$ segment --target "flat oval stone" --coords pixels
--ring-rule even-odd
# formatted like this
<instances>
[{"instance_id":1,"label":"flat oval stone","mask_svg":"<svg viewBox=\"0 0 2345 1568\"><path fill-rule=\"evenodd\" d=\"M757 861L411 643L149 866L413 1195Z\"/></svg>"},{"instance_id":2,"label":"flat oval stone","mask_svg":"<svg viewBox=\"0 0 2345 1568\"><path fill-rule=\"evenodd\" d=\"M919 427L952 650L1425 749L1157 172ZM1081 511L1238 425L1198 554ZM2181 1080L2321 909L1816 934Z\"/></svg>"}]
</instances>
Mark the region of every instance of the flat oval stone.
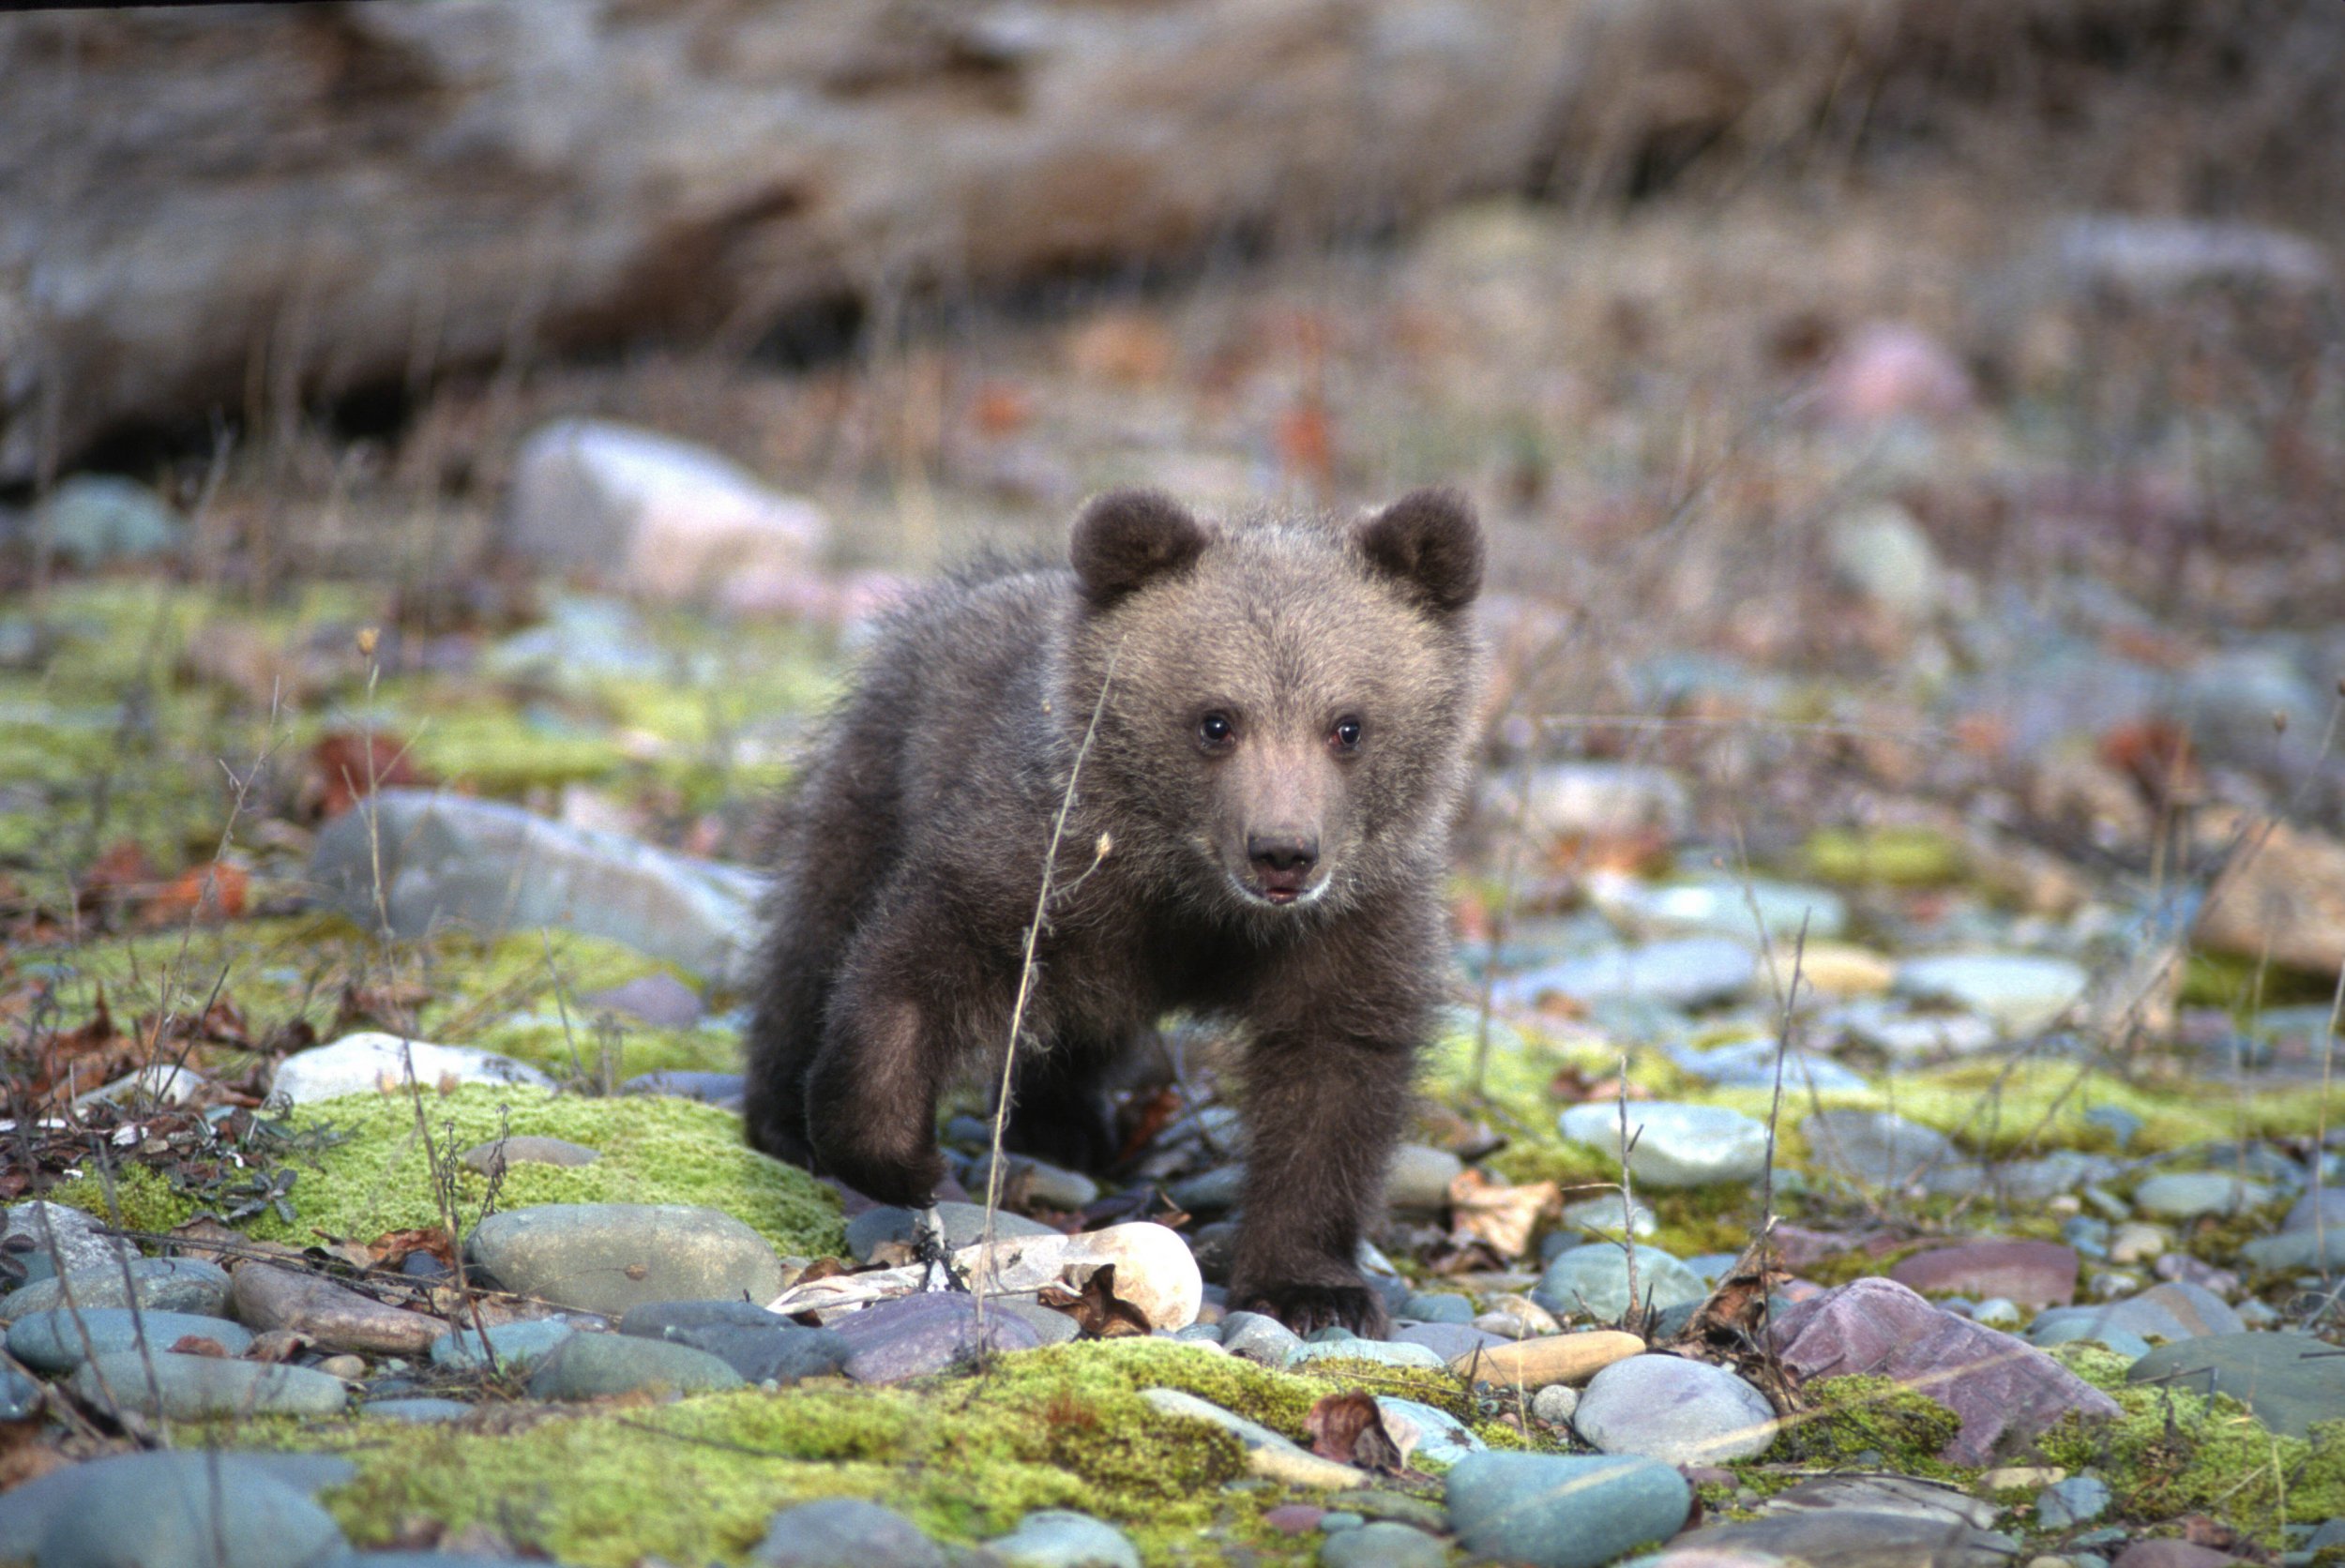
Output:
<instances>
[{"instance_id":1,"label":"flat oval stone","mask_svg":"<svg viewBox=\"0 0 2345 1568\"><path fill-rule=\"evenodd\" d=\"M1597 1568L1640 1545L1666 1540L1683 1525L1692 1503L1690 1486L1673 1467L1653 1459L1623 1455L1566 1456L1489 1451L1468 1456L1447 1472L1445 1493L1451 1522L1460 1541L1473 1552L1537 1568Z\"/></svg>"},{"instance_id":2,"label":"flat oval stone","mask_svg":"<svg viewBox=\"0 0 2345 1568\"><path fill-rule=\"evenodd\" d=\"M782 1290L781 1266L771 1246L744 1222L719 1210L683 1205L605 1204L533 1205L483 1218L465 1242L468 1258L489 1271L505 1289L563 1307L616 1316L640 1304L692 1298L771 1300Z\"/></svg>"},{"instance_id":3,"label":"flat oval stone","mask_svg":"<svg viewBox=\"0 0 2345 1568\"><path fill-rule=\"evenodd\" d=\"M1523 1339L1455 1359L1450 1368L1481 1383L1535 1390L1557 1384L1581 1385L1612 1364L1642 1353L1645 1346L1642 1336L1615 1330L1596 1330L1581 1333L1557 1334Z\"/></svg>"},{"instance_id":4,"label":"flat oval stone","mask_svg":"<svg viewBox=\"0 0 2345 1568\"><path fill-rule=\"evenodd\" d=\"M485 1336L486 1348L504 1370L514 1371L536 1364L578 1333L574 1325L559 1319L520 1319L488 1327ZM430 1343L429 1353L433 1365L474 1367L485 1364L489 1357L483 1353L483 1334L469 1327L457 1331L446 1331Z\"/></svg>"},{"instance_id":5,"label":"flat oval stone","mask_svg":"<svg viewBox=\"0 0 2345 1568\"><path fill-rule=\"evenodd\" d=\"M369 1401L358 1407L357 1414L363 1419L387 1420L409 1425L438 1424L461 1419L471 1414L474 1407L458 1400L433 1396L407 1396Z\"/></svg>"},{"instance_id":6,"label":"flat oval stone","mask_svg":"<svg viewBox=\"0 0 2345 1568\"><path fill-rule=\"evenodd\" d=\"M1409 1525L1389 1521L1375 1521L1330 1535L1318 1554L1321 1568L1444 1568L1450 1557L1443 1542Z\"/></svg>"},{"instance_id":7,"label":"flat oval stone","mask_svg":"<svg viewBox=\"0 0 2345 1568\"><path fill-rule=\"evenodd\" d=\"M231 1304L239 1319L256 1330L280 1329L301 1334L321 1349L380 1355L412 1356L422 1353L446 1328L438 1319L377 1301L329 1279L287 1268L249 1259L238 1264L233 1275Z\"/></svg>"},{"instance_id":8,"label":"flat oval stone","mask_svg":"<svg viewBox=\"0 0 2345 1568\"><path fill-rule=\"evenodd\" d=\"M860 1311L840 1317L826 1327L849 1346L844 1373L859 1383L894 1383L915 1377L947 1371L975 1361L979 1343L975 1299L956 1292L924 1292L878 1303ZM985 1316L984 1344L996 1352L1036 1348L1041 1343L1033 1326L1007 1313L990 1311Z\"/></svg>"},{"instance_id":9,"label":"flat oval stone","mask_svg":"<svg viewBox=\"0 0 2345 1568\"><path fill-rule=\"evenodd\" d=\"M1286 1365L1290 1369L1304 1367L1315 1363L1334 1361L1355 1361L1385 1365L1445 1369L1448 1364L1436 1350L1423 1345L1402 1342L1349 1338L1331 1341L1304 1343L1290 1353Z\"/></svg>"},{"instance_id":10,"label":"flat oval stone","mask_svg":"<svg viewBox=\"0 0 2345 1568\"><path fill-rule=\"evenodd\" d=\"M985 1548L1012 1568L1141 1568L1140 1555L1127 1537L1112 1526L1086 1515L1066 1510L1043 1510L1026 1515L1010 1534L986 1542Z\"/></svg>"},{"instance_id":11,"label":"flat oval stone","mask_svg":"<svg viewBox=\"0 0 2345 1568\"><path fill-rule=\"evenodd\" d=\"M154 1453L129 1456L84 1481L78 1503L54 1511L33 1556L43 1568L214 1568L219 1543L227 1543L229 1559L240 1568L308 1568L346 1546L340 1527L305 1489L256 1466L211 1463L202 1453ZM95 1489L114 1506L86 1505Z\"/></svg>"},{"instance_id":12,"label":"flat oval stone","mask_svg":"<svg viewBox=\"0 0 2345 1568\"><path fill-rule=\"evenodd\" d=\"M906 1518L876 1503L858 1499L833 1498L785 1508L771 1516L765 1536L750 1555L750 1561L764 1568L945 1568L943 1551Z\"/></svg>"},{"instance_id":13,"label":"flat oval stone","mask_svg":"<svg viewBox=\"0 0 2345 1568\"><path fill-rule=\"evenodd\" d=\"M142 1308L220 1317L230 1295L230 1276L216 1265L193 1259L140 1258L127 1266ZM122 1266L109 1263L69 1273L62 1282L54 1277L29 1284L0 1299L0 1321L11 1322L34 1313L64 1307L68 1288L76 1307L126 1307L131 1304Z\"/></svg>"},{"instance_id":14,"label":"flat oval stone","mask_svg":"<svg viewBox=\"0 0 2345 1568\"><path fill-rule=\"evenodd\" d=\"M1664 1189L1755 1181L1763 1171L1767 1150L1766 1126L1743 1113L1723 1107L1667 1102L1632 1104L1627 1110L1628 1132L1635 1140L1628 1164L1637 1182ZM1618 1108L1598 1104L1573 1106L1561 1114L1558 1124L1566 1138L1617 1157L1621 1140Z\"/></svg>"},{"instance_id":15,"label":"flat oval stone","mask_svg":"<svg viewBox=\"0 0 2345 1568\"><path fill-rule=\"evenodd\" d=\"M275 1414L323 1416L340 1413L347 1402L347 1389L340 1380L310 1368L160 1351L152 1354L153 1380L150 1384L146 1352L129 1350L110 1352L84 1363L72 1376L77 1395L102 1409L114 1406L169 1419L188 1421Z\"/></svg>"},{"instance_id":16,"label":"flat oval stone","mask_svg":"<svg viewBox=\"0 0 2345 1568\"><path fill-rule=\"evenodd\" d=\"M492 1175L500 1168L522 1164L533 1163L570 1168L593 1163L602 1157L599 1151L561 1138L543 1136L516 1136L484 1142L463 1152L460 1158L466 1167L485 1176Z\"/></svg>"},{"instance_id":17,"label":"flat oval stone","mask_svg":"<svg viewBox=\"0 0 2345 1568\"><path fill-rule=\"evenodd\" d=\"M1551 1262L1530 1294L1537 1304L1558 1316L1569 1314L1607 1322L1618 1321L1630 1303L1626 1259L1621 1245L1596 1242L1566 1250ZM1708 1292L1698 1276L1673 1257L1658 1248L1639 1244L1635 1247L1638 1297L1657 1310L1703 1299Z\"/></svg>"},{"instance_id":18,"label":"flat oval stone","mask_svg":"<svg viewBox=\"0 0 2345 1568\"><path fill-rule=\"evenodd\" d=\"M1718 1465L1761 1455L1773 1444L1778 1427L1775 1410L1762 1392L1723 1367L1673 1356L1646 1354L1625 1359L1598 1372L1582 1393L1573 1420L1576 1428L1590 1443L1608 1454L1634 1454L1677 1465Z\"/></svg>"},{"instance_id":19,"label":"flat oval stone","mask_svg":"<svg viewBox=\"0 0 2345 1568\"><path fill-rule=\"evenodd\" d=\"M527 1384L531 1397L548 1400L580 1400L646 1392L699 1393L742 1387L743 1378L720 1359L691 1347L639 1337L607 1334L575 1334L538 1363Z\"/></svg>"},{"instance_id":20,"label":"flat oval stone","mask_svg":"<svg viewBox=\"0 0 2345 1568\"><path fill-rule=\"evenodd\" d=\"M10 1326L7 1337L8 1353L33 1369L53 1375L69 1372L90 1355L138 1349L142 1326L148 1347L165 1351L186 1336L207 1339L219 1344L231 1356L241 1356L254 1338L250 1331L225 1319L176 1312L146 1311L135 1315L127 1308L85 1308L77 1314L57 1308L26 1316Z\"/></svg>"}]
</instances>

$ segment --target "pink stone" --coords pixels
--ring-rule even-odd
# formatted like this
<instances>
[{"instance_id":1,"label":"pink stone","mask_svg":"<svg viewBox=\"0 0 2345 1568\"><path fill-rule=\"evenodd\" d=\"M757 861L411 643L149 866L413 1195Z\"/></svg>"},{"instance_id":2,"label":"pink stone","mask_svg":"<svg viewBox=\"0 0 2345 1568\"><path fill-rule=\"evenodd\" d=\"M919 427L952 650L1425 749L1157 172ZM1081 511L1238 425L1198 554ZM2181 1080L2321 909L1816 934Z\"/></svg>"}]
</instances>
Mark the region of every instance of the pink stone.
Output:
<instances>
[{"instance_id":1,"label":"pink stone","mask_svg":"<svg viewBox=\"0 0 2345 1568\"><path fill-rule=\"evenodd\" d=\"M2030 1440L2073 1410L2091 1417L2112 1417L2120 1412L2114 1401L2026 1342L1934 1307L1906 1286L1885 1278L1866 1278L1837 1288L1785 1313L1774 1323L1773 1339L1784 1364L1802 1380L1841 1375L1874 1374L1889 1377L1949 1408L1961 1419L1961 1428L1938 1455L1948 1462L1975 1467L1989 1463L2002 1444Z\"/></svg>"},{"instance_id":2,"label":"pink stone","mask_svg":"<svg viewBox=\"0 0 2345 1568\"><path fill-rule=\"evenodd\" d=\"M1265 1511L1262 1521L1285 1535L1300 1535L1315 1529L1327 1511L1309 1504L1289 1503Z\"/></svg>"},{"instance_id":3,"label":"pink stone","mask_svg":"<svg viewBox=\"0 0 2345 1568\"><path fill-rule=\"evenodd\" d=\"M1989 1240L1929 1250L1902 1259L1890 1270L1888 1277L1921 1293L1958 1293L1982 1298L2003 1297L2024 1308L2072 1304L2079 1272L2079 1256L2067 1246L2042 1241Z\"/></svg>"},{"instance_id":4,"label":"pink stone","mask_svg":"<svg viewBox=\"0 0 2345 1568\"><path fill-rule=\"evenodd\" d=\"M1970 377L1959 359L1932 336L1903 323L1879 322L1859 327L1823 372L1820 403L1831 417L1847 424L1868 425L1901 416L1941 417L1964 412L1972 404L1974 394Z\"/></svg>"}]
</instances>

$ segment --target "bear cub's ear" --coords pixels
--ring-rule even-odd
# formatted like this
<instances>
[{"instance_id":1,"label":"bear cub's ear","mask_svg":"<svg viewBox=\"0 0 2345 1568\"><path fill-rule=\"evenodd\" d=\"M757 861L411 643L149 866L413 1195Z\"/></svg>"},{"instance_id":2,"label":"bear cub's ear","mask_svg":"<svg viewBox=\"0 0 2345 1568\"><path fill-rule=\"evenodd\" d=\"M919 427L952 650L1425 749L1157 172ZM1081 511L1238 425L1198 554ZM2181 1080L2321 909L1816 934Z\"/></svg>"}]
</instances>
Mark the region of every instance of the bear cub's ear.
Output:
<instances>
[{"instance_id":1,"label":"bear cub's ear","mask_svg":"<svg viewBox=\"0 0 2345 1568\"><path fill-rule=\"evenodd\" d=\"M1186 569L1203 550L1208 539L1206 528L1174 499L1158 490L1129 489L1109 491L1088 502L1075 522L1070 542L1070 561L1085 597L1096 608L1105 608L1157 577Z\"/></svg>"},{"instance_id":2,"label":"bear cub's ear","mask_svg":"<svg viewBox=\"0 0 2345 1568\"><path fill-rule=\"evenodd\" d=\"M1444 615L1461 610L1475 599L1482 581L1484 547L1481 531L1472 503L1458 490L1428 488L1413 491L1359 524L1356 537L1371 567L1399 580L1427 607Z\"/></svg>"}]
</instances>

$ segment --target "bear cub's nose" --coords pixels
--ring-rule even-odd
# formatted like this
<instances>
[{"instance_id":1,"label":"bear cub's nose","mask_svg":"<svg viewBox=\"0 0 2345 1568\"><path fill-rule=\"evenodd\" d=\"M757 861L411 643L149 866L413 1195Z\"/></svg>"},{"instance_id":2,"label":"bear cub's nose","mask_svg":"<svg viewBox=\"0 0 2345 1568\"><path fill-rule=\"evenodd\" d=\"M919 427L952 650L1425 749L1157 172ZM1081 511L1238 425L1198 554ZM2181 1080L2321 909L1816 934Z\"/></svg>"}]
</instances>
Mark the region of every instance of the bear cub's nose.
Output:
<instances>
[{"instance_id":1,"label":"bear cub's nose","mask_svg":"<svg viewBox=\"0 0 2345 1568\"><path fill-rule=\"evenodd\" d=\"M1289 902L1300 894L1319 856L1316 836L1289 831L1248 835L1247 852L1262 891L1274 902Z\"/></svg>"}]
</instances>

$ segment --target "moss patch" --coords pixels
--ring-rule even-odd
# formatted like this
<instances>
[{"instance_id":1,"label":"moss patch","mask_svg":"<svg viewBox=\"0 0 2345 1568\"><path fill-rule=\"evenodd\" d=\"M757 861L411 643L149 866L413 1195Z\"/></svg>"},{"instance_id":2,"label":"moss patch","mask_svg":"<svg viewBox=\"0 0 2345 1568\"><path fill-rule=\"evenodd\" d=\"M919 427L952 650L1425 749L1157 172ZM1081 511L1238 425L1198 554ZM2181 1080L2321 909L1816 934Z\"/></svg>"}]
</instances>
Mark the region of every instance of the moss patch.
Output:
<instances>
[{"instance_id":1,"label":"moss patch","mask_svg":"<svg viewBox=\"0 0 2345 1568\"><path fill-rule=\"evenodd\" d=\"M646 1409L592 1410L507 1432L362 1424L269 1431L265 1441L344 1452L359 1466L358 1479L325 1499L355 1543L383 1544L417 1515L451 1525L491 1522L519 1544L593 1568L655 1558L673 1562L741 1561L776 1509L819 1497L859 1496L885 1502L942 1540L970 1542L1006 1530L1032 1508L1079 1508L1127 1529L1149 1562L1220 1562L1238 1545L1274 1560L1309 1561L1315 1542L1290 1542L1259 1526L1259 1513L1289 1495L1278 1487L1227 1494L1219 1486L1247 1471L1241 1445L1217 1427L1162 1417L1138 1395L1145 1387L1177 1387L1299 1437L1301 1418L1331 1380L1275 1373L1203 1349L1164 1340L1134 1339L1057 1347L1002 1358L990 1375L884 1389L804 1386L778 1395L744 1390Z\"/></svg>"},{"instance_id":2,"label":"moss patch","mask_svg":"<svg viewBox=\"0 0 2345 1568\"><path fill-rule=\"evenodd\" d=\"M2073 1469L2095 1467L2113 1490L2112 1520L2150 1523L2191 1513L2208 1513L2277 1545L2282 1522L2315 1523L2345 1513L2345 1422L2315 1424L2309 1440L2275 1435L2231 1397L2103 1380L2121 1359L2098 1349L2064 1347L2063 1361L2115 1398L2123 1413L2113 1420L2087 1423L2070 1415L2037 1440L2036 1447L2050 1462Z\"/></svg>"},{"instance_id":3,"label":"moss patch","mask_svg":"<svg viewBox=\"0 0 2345 1568\"><path fill-rule=\"evenodd\" d=\"M1958 1480L1968 1473L1935 1457L1959 1433L1961 1420L1947 1408L1883 1376L1851 1376L1817 1380L1803 1388L1811 1407L1804 1416L1785 1426L1770 1462L1832 1466L1858 1463L1918 1476Z\"/></svg>"},{"instance_id":4,"label":"moss patch","mask_svg":"<svg viewBox=\"0 0 2345 1568\"><path fill-rule=\"evenodd\" d=\"M529 1164L511 1166L497 1197L500 1208L570 1202L684 1203L720 1209L754 1228L785 1255L838 1255L845 1248L843 1228L834 1198L805 1173L747 1148L734 1114L694 1102L649 1095L603 1099L552 1095L537 1090L473 1085L423 1097L431 1137L445 1159L505 1132L564 1138L602 1152L602 1159L578 1168ZM303 1244L319 1232L365 1241L395 1229L436 1226L441 1217L413 1104L404 1094L362 1093L302 1107L290 1120L295 1127L330 1126L344 1140L316 1156L295 1160L296 1222L289 1225L272 1214L248 1222L251 1234ZM149 1229L165 1229L192 1213L193 1204L152 1180L152 1186L131 1186ZM487 1179L461 1167L456 1191L463 1223L477 1222L488 1199ZM97 1212L105 1200L95 1181L86 1179L57 1189L57 1199Z\"/></svg>"}]
</instances>

